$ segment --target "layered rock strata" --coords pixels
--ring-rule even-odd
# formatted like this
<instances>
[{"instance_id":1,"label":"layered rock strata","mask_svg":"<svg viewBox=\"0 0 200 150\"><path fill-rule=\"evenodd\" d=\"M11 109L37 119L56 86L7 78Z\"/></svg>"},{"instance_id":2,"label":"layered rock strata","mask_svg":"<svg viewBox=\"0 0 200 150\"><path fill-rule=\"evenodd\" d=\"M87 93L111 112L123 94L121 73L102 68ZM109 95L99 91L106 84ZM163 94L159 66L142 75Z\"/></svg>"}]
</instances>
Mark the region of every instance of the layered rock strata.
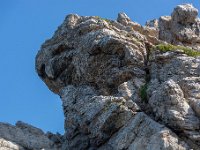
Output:
<instances>
[{"instance_id":1,"label":"layered rock strata","mask_svg":"<svg viewBox=\"0 0 200 150\"><path fill-rule=\"evenodd\" d=\"M85 17L72 14L67 16L63 23L57 30L51 39L47 40L41 47L36 58L36 69L40 77L48 87L52 91L60 96L63 104L63 109L65 117L65 134L62 136L49 133L45 134L40 130L20 122L16 126L0 123L0 145L6 149L38 149L87 150L93 150L97 149L102 150L122 150L126 149L131 150L187 150L192 149L196 150L200 149L200 56L199 50L200 36L200 22L198 16L198 10L191 5L186 4L177 6L174 10L171 16L163 17L158 20L149 21L144 27L134 22L124 13L120 13L116 21L106 19L95 16ZM169 49L164 51L158 48L162 46ZM173 51L171 43L175 45Z\"/></svg>"}]
</instances>

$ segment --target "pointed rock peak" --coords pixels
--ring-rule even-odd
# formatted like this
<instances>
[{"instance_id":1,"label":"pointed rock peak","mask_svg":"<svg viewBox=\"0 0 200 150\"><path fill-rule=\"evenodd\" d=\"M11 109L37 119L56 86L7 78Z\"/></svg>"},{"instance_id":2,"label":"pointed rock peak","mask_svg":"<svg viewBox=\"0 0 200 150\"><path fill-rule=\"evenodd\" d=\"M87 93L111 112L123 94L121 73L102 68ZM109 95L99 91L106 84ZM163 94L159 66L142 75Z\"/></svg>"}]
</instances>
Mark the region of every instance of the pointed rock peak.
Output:
<instances>
[{"instance_id":1,"label":"pointed rock peak","mask_svg":"<svg viewBox=\"0 0 200 150\"><path fill-rule=\"evenodd\" d=\"M71 29L75 26L77 22L80 18L80 16L76 14L70 14L66 16L65 21L65 22L67 26L66 27L70 29Z\"/></svg>"},{"instance_id":2,"label":"pointed rock peak","mask_svg":"<svg viewBox=\"0 0 200 150\"><path fill-rule=\"evenodd\" d=\"M131 19L124 13L122 12L118 14L118 16L117 21L122 24L125 25L127 25L130 20L131 22Z\"/></svg>"},{"instance_id":3,"label":"pointed rock peak","mask_svg":"<svg viewBox=\"0 0 200 150\"><path fill-rule=\"evenodd\" d=\"M151 27L158 28L158 19L154 19L152 20L148 20L145 25L148 27Z\"/></svg>"},{"instance_id":4,"label":"pointed rock peak","mask_svg":"<svg viewBox=\"0 0 200 150\"><path fill-rule=\"evenodd\" d=\"M183 24L194 23L196 21L198 14L198 10L195 8L194 8L192 4L185 4L181 5L178 5L174 10L172 14L172 20L175 22Z\"/></svg>"}]
</instances>

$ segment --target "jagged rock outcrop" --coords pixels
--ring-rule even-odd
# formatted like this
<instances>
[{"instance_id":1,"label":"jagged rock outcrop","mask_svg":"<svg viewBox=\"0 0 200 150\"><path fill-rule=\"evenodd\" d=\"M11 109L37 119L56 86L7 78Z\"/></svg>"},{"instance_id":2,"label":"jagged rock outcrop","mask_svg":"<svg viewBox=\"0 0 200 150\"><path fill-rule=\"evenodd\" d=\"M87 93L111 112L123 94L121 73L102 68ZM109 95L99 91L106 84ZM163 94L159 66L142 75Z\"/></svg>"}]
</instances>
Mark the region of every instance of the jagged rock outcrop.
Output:
<instances>
[{"instance_id":1,"label":"jagged rock outcrop","mask_svg":"<svg viewBox=\"0 0 200 150\"><path fill-rule=\"evenodd\" d=\"M198 17L198 10L195 8L190 4L186 4L184 5L180 5L175 8L171 16L166 16L160 17L159 22L158 20L159 32L159 37L160 39L168 42L169 43L177 44L181 45L190 46L195 49L198 50L200 49L200 20Z\"/></svg>"},{"instance_id":2,"label":"jagged rock outcrop","mask_svg":"<svg viewBox=\"0 0 200 150\"><path fill-rule=\"evenodd\" d=\"M67 86L62 92L62 97L64 110L66 118L65 128L67 129L65 134L66 140L64 145L66 145L65 149L100 149L104 150L119 149L152 149L156 148L171 149L186 149L187 145L183 142L179 140L177 136L167 128L160 124L154 121L142 112L137 104L132 101L125 100L123 97L103 96L96 96L93 89L84 86L77 88L73 86Z\"/></svg>"},{"instance_id":3,"label":"jagged rock outcrop","mask_svg":"<svg viewBox=\"0 0 200 150\"><path fill-rule=\"evenodd\" d=\"M50 133L45 134L40 130L20 122L13 126L6 124L0 124L0 143L3 147L13 149L43 149L82 150L84 149L93 150L97 149L102 150L121 150L125 149L134 150L187 150L191 149L200 150L200 56L199 50L200 36L200 20L197 16L199 11L190 4L176 6L171 16L162 17L158 20L149 21L144 27L134 22L124 13L119 13L117 21L113 21L95 16L87 17L80 16L73 14L67 16L63 23L55 33L53 37L45 42L38 53L36 59L36 69L39 75L49 88L52 91L60 96L63 104L63 109L65 117L65 133L63 136Z\"/></svg>"},{"instance_id":4,"label":"jagged rock outcrop","mask_svg":"<svg viewBox=\"0 0 200 150\"><path fill-rule=\"evenodd\" d=\"M28 150L26 149L35 150L43 149L54 150L59 149L59 143L57 143L49 138L47 134L45 134L42 130L27 124L20 121L16 123L16 126L4 123L0 123L0 138L1 136L0 145L0 149L4 150L3 149L3 147L13 150Z\"/></svg>"},{"instance_id":5,"label":"jagged rock outcrop","mask_svg":"<svg viewBox=\"0 0 200 150\"><path fill-rule=\"evenodd\" d=\"M150 72L151 79L149 83L148 91L149 99L149 103L155 115L155 120L160 120L164 124L171 128L188 140L190 140L190 144L194 145L195 142L197 146L193 149L199 149L196 147L200 147L200 133L199 106L200 98L199 100L200 88L199 80L200 70L200 57L195 58L187 56L183 54L178 51L174 52L167 52L162 54L158 53L152 53L151 57L152 59L150 62L151 65Z\"/></svg>"},{"instance_id":6,"label":"jagged rock outcrop","mask_svg":"<svg viewBox=\"0 0 200 150\"><path fill-rule=\"evenodd\" d=\"M0 149L3 150L24 150L24 148L20 146L19 145L9 141L2 138L0 138Z\"/></svg>"}]
</instances>

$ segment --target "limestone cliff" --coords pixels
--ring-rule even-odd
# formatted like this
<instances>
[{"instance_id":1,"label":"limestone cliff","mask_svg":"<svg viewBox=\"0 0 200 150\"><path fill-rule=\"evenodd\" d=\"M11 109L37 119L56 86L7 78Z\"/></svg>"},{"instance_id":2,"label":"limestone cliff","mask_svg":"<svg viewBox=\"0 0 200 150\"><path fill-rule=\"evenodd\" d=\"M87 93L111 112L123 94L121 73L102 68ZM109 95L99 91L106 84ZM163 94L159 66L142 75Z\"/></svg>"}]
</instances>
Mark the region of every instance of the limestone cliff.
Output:
<instances>
[{"instance_id":1,"label":"limestone cliff","mask_svg":"<svg viewBox=\"0 0 200 150\"><path fill-rule=\"evenodd\" d=\"M95 16L86 17L73 14L68 15L61 26L57 30L51 39L47 40L41 47L36 58L36 69L41 79L45 82L49 89L60 96L63 104L63 109L65 117L65 135L44 134L41 130L21 122L19 122L14 126L2 123L0 125L0 143L1 149L9 149L16 150L31 149L35 150L44 149L49 150L53 149L70 150L155 150L187 150L191 149L200 150L200 20L198 17L198 10L189 4L176 6L171 16L163 16L158 19L152 20L147 22L146 26L142 26L134 22L124 13L119 13L118 17L116 21L106 19Z\"/></svg>"}]
</instances>

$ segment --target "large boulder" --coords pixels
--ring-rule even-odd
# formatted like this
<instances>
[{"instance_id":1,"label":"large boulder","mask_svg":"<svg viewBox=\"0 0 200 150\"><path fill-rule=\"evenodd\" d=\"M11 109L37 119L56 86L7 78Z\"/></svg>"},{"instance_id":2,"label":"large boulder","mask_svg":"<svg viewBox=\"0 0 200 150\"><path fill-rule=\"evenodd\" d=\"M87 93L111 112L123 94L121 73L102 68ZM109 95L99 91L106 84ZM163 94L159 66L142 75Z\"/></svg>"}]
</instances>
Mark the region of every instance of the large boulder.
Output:
<instances>
[{"instance_id":1,"label":"large boulder","mask_svg":"<svg viewBox=\"0 0 200 150\"><path fill-rule=\"evenodd\" d=\"M198 10L195 8L190 4L186 4L182 5L178 5L174 10L171 16L172 16L172 21L178 23L186 25L191 23L195 23L198 15Z\"/></svg>"},{"instance_id":2,"label":"large boulder","mask_svg":"<svg viewBox=\"0 0 200 150\"><path fill-rule=\"evenodd\" d=\"M159 28L159 38L170 43L175 44L183 45L191 47L197 50L200 48L200 21L198 17L198 10L195 8L190 4L185 4L183 5L179 5L176 7L171 15L172 16L164 16L160 17L158 24Z\"/></svg>"}]
</instances>

